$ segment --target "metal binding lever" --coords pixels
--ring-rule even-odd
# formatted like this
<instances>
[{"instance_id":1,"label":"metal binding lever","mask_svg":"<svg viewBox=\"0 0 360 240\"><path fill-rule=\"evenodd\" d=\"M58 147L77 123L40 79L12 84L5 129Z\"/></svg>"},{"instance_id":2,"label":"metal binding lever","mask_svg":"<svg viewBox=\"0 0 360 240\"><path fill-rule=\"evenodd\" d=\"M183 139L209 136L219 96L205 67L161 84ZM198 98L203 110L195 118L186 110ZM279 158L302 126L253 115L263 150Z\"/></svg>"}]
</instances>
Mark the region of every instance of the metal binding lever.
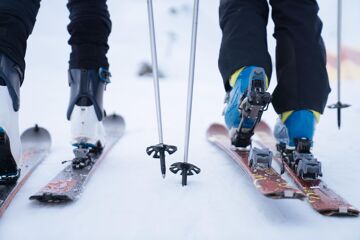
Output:
<instances>
[{"instance_id":1,"label":"metal binding lever","mask_svg":"<svg viewBox=\"0 0 360 240\"><path fill-rule=\"evenodd\" d=\"M179 171L181 176L182 174L182 185L185 186L187 185L187 176L190 176L195 174L193 173L199 174L201 170L199 168L192 164L184 162L179 162L171 165L170 170L172 172L176 175Z\"/></svg>"},{"instance_id":2,"label":"metal binding lever","mask_svg":"<svg viewBox=\"0 0 360 240\"><path fill-rule=\"evenodd\" d=\"M250 92L249 96L245 97L239 107L239 111L241 112L241 118L239 126L235 133L231 139L232 144L237 147L248 147L251 143L251 138L254 134L254 130L257 124L260 120L263 112L267 110L271 101L271 97L270 93L266 92ZM252 126L247 126L246 122L249 122L249 120L254 123L250 125Z\"/></svg>"},{"instance_id":3,"label":"metal binding lever","mask_svg":"<svg viewBox=\"0 0 360 240\"><path fill-rule=\"evenodd\" d=\"M164 178L165 176L166 171L165 152L166 152L170 155L171 155L177 151L177 147L176 146L168 145L160 143L154 146L147 147L146 152L149 156L153 155L153 158L158 159L160 159L160 163L161 171L163 175Z\"/></svg>"},{"instance_id":4,"label":"metal binding lever","mask_svg":"<svg viewBox=\"0 0 360 240\"><path fill-rule=\"evenodd\" d=\"M256 80L257 76L255 71L253 78L256 78L251 81L248 89L244 93L239 106L239 112L241 112L241 118L239 126L236 130L235 134L233 134L231 138L232 144L237 147L248 147L251 143L251 137L253 136L255 127L260 120L263 112L267 110L272 98L270 93L266 92L266 88L265 84L263 80Z\"/></svg>"},{"instance_id":5,"label":"metal binding lever","mask_svg":"<svg viewBox=\"0 0 360 240\"><path fill-rule=\"evenodd\" d=\"M82 169L91 164L91 159L88 154L89 154L90 150L89 148L77 148L73 150L75 157L72 161L72 165L74 169Z\"/></svg>"},{"instance_id":6,"label":"metal binding lever","mask_svg":"<svg viewBox=\"0 0 360 240\"><path fill-rule=\"evenodd\" d=\"M273 154L268 148L262 149L261 149L254 147L255 148L251 148L249 158L249 165L253 170L258 169L267 169L271 167L272 162Z\"/></svg>"},{"instance_id":7,"label":"metal binding lever","mask_svg":"<svg viewBox=\"0 0 360 240\"><path fill-rule=\"evenodd\" d=\"M96 161L98 157L102 152L103 148L100 142L98 142L96 146L92 146L85 144L79 144L78 147L73 150L73 152L75 156L73 160L72 161L71 160L73 169L82 169L88 166L90 166Z\"/></svg>"},{"instance_id":8,"label":"metal binding lever","mask_svg":"<svg viewBox=\"0 0 360 240\"><path fill-rule=\"evenodd\" d=\"M281 164L280 173L283 174L285 173L285 164L289 163L288 164L290 165L288 158L288 154L286 152L286 143L282 142L281 142L276 145L277 152L278 151L280 153L281 157L281 162L282 160Z\"/></svg>"}]
</instances>

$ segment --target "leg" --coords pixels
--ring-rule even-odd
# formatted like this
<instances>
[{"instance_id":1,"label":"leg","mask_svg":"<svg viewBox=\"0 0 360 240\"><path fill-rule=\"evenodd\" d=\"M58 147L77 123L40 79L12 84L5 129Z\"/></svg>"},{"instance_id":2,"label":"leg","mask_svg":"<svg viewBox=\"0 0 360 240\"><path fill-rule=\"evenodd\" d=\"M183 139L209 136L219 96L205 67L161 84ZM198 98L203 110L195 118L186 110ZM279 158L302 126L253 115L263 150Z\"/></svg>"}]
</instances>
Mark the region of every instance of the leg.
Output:
<instances>
[{"instance_id":1,"label":"leg","mask_svg":"<svg viewBox=\"0 0 360 240\"><path fill-rule=\"evenodd\" d=\"M278 80L278 84L273 94L273 104L277 113L281 114L288 111L304 109L310 109L320 113L323 113L330 90L326 66L326 53L323 41L321 37L322 23L317 14L319 9L316 0L299 0L295 1L271 0L270 2L273 8L273 19L275 23L275 31L274 36L277 40L276 55L276 67Z\"/></svg>"},{"instance_id":2,"label":"leg","mask_svg":"<svg viewBox=\"0 0 360 240\"><path fill-rule=\"evenodd\" d=\"M223 78L226 91L230 90L229 80L232 74L241 68L247 66L256 66L264 68L267 75L270 79L272 69L270 56L268 52L267 43L267 35L266 28L268 17L269 8L266 0L221 0L219 9L220 19L220 24L223 34L219 59L219 68Z\"/></svg>"},{"instance_id":3,"label":"leg","mask_svg":"<svg viewBox=\"0 0 360 240\"><path fill-rule=\"evenodd\" d=\"M0 53L4 54L17 64L21 69L23 73L25 69L25 62L26 42L33 29L36 19L37 14L40 6L40 0L12 0L10 1L0 1Z\"/></svg>"},{"instance_id":4,"label":"leg","mask_svg":"<svg viewBox=\"0 0 360 240\"><path fill-rule=\"evenodd\" d=\"M110 73L108 72L109 64L106 55L109 49L108 42L108 38L111 31L111 24L110 15L107 7L106 0L69 0L67 7L70 11L70 18L71 22L68 26L68 30L71 36L69 42L72 48L69 64L69 82L71 89L69 106L67 116L71 123L72 140L74 145L79 148L96 148L99 144L104 145L104 131L102 121L104 117L103 100L103 96L106 85L109 81ZM73 161L75 168L83 167L84 164Z\"/></svg>"},{"instance_id":5,"label":"leg","mask_svg":"<svg viewBox=\"0 0 360 240\"><path fill-rule=\"evenodd\" d=\"M226 110L224 112L225 122L230 132L232 143L237 147L247 147L251 142L251 136L253 135L256 124L260 121L263 111L265 111L271 99L270 94L266 92L269 78L271 74L271 60L267 48L267 37L266 28L269 8L266 0L222 0L220 6L220 24L223 34L219 60L219 67L223 77L225 89L228 93Z\"/></svg>"},{"instance_id":6,"label":"leg","mask_svg":"<svg viewBox=\"0 0 360 240\"><path fill-rule=\"evenodd\" d=\"M324 43L321 37L322 23L317 14L319 9L316 0L299 0L295 1L275 0L269 0L273 8L273 17L275 24L275 31L274 36L277 40L276 57L276 64L278 83L273 95L273 104L275 109L281 116L283 123L280 120L275 128L275 135L280 143L282 143L284 153L297 156L295 161L301 161L302 164L295 164L294 158L290 157L288 163L299 176L305 180L312 180L317 178L322 175L321 165L310 153L310 149L315 131L316 117L323 113L330 90L326 68L326 55ZM284 146L289 147L286 151Z\"/></svg>"},{"instance_id":7,"label":"leg","mask_svg":"<svg viewBox=\"0 0 360 240\"><path fill-rule=\"evenodd\" d=\"M109 64L106 55L109 49L108 42L108 38L111 31L111 23L110 16L106 2L106 0L69 0L68 7L70 14L70 18L71 22L68 26L68 30L71 36L69 40L72 50L69 63L70 65L70 69L80 68L81 69L98 69L101 67L108 68Z\"/></svg>"},{"instance_id":8,"label":"leg","mask_svg":"<svg viewBox=\"0 0 360 240\"><path fill-rule=\"evenodd\" d=\"M0 1L0 105L0 184L5 184L17 180L20 172L17 165L21 157L21 147L19 129L18 111L20 107L20 86L24 77L26 44L27 40L33 29L36 20L36 16L40 6L40 0L13 0L9 1Z\"/></svg>"}]
</instances>

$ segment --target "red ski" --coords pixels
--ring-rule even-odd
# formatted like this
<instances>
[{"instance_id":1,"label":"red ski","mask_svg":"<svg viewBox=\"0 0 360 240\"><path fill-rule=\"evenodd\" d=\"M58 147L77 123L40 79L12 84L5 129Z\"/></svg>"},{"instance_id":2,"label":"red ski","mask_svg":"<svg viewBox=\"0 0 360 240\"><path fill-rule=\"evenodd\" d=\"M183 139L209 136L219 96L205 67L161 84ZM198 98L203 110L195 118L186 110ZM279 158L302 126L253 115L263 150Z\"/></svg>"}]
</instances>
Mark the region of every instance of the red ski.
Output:
<instances>
[{"instance_id":1,"label":"red ski","mask_svg":"<svg viewBox=\"0 0 360 240\"><path fill-rule=\"evenodd\" d=\"M230 139L226 127L220 124L212 124L207 131L207 139L218 147L231 157L234 161L240 165L240 166L251 179L254 185L260 193L267 197L275 199L281 199L285 198L296 199L302 199L306 197L304 193L297 189L292 187L272 168L258 169L260 168L251 168L248 161L249 155L249 151L245 150L242 150L232 147Z\"/></svg>"},{"instance_id":2,"label":"red ski","mask_svg":"<svg viewBox=\"0 0 360 240\"><path fill-rule=\"evenodd\" d=\"M290 166L284 163L285 170L288 174L293 180L296 184L306 195L309 203L313 209L320 213L324 215L331 216L337 216L341 215L346 216L358 216L360 211L350 204L335 192L326 185L325 182L319 179L310 181L305 181L297 176L295 172L290 168ZM258 140L252 140L257 143L263 147L269 148L272 152L277 152L276 145L276 141L269 126L265 122L261 122L257 127L256 131L257 131ZM283 162L280 154L278 153L274 158L279 164L283 164Z\"/></svg>"}]
</instances>

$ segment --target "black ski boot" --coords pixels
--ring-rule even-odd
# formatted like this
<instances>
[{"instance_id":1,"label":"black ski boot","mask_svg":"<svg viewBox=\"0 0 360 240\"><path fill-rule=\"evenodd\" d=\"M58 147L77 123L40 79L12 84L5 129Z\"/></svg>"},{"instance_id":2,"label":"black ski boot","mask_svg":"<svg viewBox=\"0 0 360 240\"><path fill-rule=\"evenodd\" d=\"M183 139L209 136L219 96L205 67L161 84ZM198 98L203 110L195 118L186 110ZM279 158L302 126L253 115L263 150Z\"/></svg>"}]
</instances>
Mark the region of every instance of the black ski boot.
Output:
<instances>
[{"instance_id":1,"label":"black ski boot","mask_svg":"<svg viewBox=\"0 0 360 240\"><path fill-rule=\"evenodd\" d=\"M6 185L15 184L17 180L20 176L20 169L18 169L16 162L11 152L9 139L7 135L4 131L0 130L0 181L0 185Z\"/></svg>"},{"instance_id":2,"label":"black ski boot","mask_svg":"<svg viewBox=\"0 0 360 240\"><path fill-rule=\"evenodd\" d=\"M81 169L93 164L93 163L101 153L104 145L105 134L102 122L105 115L105 112L103 108L103 94L108 83L110 83L110 74L106 69L100 68L99 70L73 69L69 70L69 84L71 88L70 102L67 114L67 118L71 121L73 145L76 147L74 150L75 157L72 162L73 169Z\"/></svg>"},{"instance_id":3,"label":"black ski boot","mask_svg":"<svg viewBox=\"0 0 360 240\"><path fill-rule=\"evenodd\" d=\"M20 138L18 133L18 129L12 135L6 132L6 129L9 130L14 127L18 128L18 122L14 121L13 117L17 119L17 112L20 106L20 87L23 76L22 72L18 66L10 59L4 55L0 53L0 96L2 107L0 111L0 181L0 185L15 184L20 175L20 169L18 169L15 157L20 159ZM13 136L13 142L11 143L16 145L19 151L14 155L11 150L10 137L8 136Z\"/></svg>"},{"instance_id":4,"label":"black ski boot","mask_svg":"<svg viewBox=\"0 0 360 240\"><path fill-rule=\"evenodd\" d=\"M253 136L256 125L260 122L263 112L267 110L268 106L271 101L271 97L270 93L266 92L266 75L264 69L257 67L247 67L241 71L232 90L228 93L226 101L227 105L224 113L226 125L230 129L231 141L234 146L243 148L248 147L251 143L251 137Z\"/></svg>"}]
</instances>

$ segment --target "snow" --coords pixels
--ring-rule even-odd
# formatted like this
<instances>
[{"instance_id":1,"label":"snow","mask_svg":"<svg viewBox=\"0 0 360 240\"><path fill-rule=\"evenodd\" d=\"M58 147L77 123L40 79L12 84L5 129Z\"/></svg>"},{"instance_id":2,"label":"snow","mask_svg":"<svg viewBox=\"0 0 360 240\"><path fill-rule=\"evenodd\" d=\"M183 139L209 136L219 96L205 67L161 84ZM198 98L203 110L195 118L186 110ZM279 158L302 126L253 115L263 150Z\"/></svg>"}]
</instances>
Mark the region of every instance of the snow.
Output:
<instances>
[{"instance_id":1,"label":"snow","mask_svg":"<svg viewBox=\"0 0 360 240\"><path fill-rule=\"evenodd\" d=\"M313 211L306 202L294 200L271 200L260 196L236 164L206 141L205 132L210 122L222 122L221 114L224 94L220 75L217 68L217 58L221 36L217 18L218 1L201 1L200 10L198 48L189 161L202 168L200 175L190 177L188 187L181 187L180 176L168 173L166 180L162 180L158 160L151 159L145 153L145 147L158 143L152 78L137 78L136 73L140 62L150 60L146 5L146 0L109 0L113 23L113 32L110 39L111 49L109 55L113 77L105 98L105 105L108 112L116 111L124 116L127 123L127 130L125 135L92 177L81 199L69 205L46 205L29 201L28 197L34 193L64 167L60 162L72 157L69 132L70 128L65 116L68 101L67 62L69 51L66 28L68 12L63 1L50 0L42 2L37 24L28 44L26 80L22 88L21 125L22 129L37 123L48 128L53 136L53 147L50 155L38 168L17 195L0 220L0 239L154 239L305 239L303 238L360 240L359 218L324 217ZM182 160L184 136L192 1L188 0L154 0L160 66L167 76L160 84L162 101L165 143L178 145L179 151L167 159L168 164ZM340 132L336 126L336 112L328 109L318 125L315 153L323 163L324 180L335 190L356 206L360 208L360 193L355 185L360 182L360 168L358 161L359 145L355 144L360 130L354 126L360 117L360 110L358 98L359 81L343 81L343 101L354 106L343 111L343 124ZM322 0L318 3L325 8L320 13L324 21L324 37L330 49L335 49L334 20L336 1ZM346 6L349 14L346 19L356 16L353 10L359 3L355 0L348 0ZM356 44L356 33L347 31L344 37L347 44ZM263 118L272 125L275 121L276 115L271 108ZM274 53L274 41L271 36L273 25L269 23L270 51ZM175 17L168 13L171 6L179 11ZM329 103L336 102L336 95L334 90L330 96ZM274 75L271 87L275 86L276 80ZM176 35L174 44L169 40ZM336 82L331 82L335 91Z\"/></svg>"}]
</instances>

